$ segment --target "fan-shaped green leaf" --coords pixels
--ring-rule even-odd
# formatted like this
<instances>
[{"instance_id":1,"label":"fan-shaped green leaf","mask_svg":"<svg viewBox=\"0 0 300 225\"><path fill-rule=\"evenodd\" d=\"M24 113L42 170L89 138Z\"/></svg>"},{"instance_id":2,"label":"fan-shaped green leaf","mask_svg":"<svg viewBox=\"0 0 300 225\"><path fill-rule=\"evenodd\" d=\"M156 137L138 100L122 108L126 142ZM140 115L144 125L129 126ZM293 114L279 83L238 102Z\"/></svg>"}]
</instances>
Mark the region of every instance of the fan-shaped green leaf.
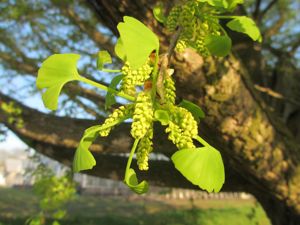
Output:
<instances>
[{"instance_id":1,"label":"fan-shaped green leaf","mask_svg":"<svg viewBox=\"0 0 300 225\"><path fill-rule=\"evenodd\" d=\"M225 180L224 166L221 155L217 150L212 147L201 147L203 148L191 149L186 149L180 150L174 153L171 158L177 170L179 170L189 181L203 189L209 192L219 192Z\"/></svg>"},{"instance_id":2,"label":"fan-shaped green leaf","mask_svg":"<svg viewBox=\"0 0 300 225\"><path fill-rule=\"evenodd\" d=\"M125 179L124 181L129 188L133 191L138 194L142 194L147 192L149 188L148 182L145 181L145 180L139 183L135 172L131 167L128 171L126 171Z\"/></svg>"},{"instance_id":3,"label":"fan-shaped green leaf","mask_svg":"<svg viewBox=\"0 0 300 225\"><path fill-rule=\"evenodd\" d=\"M233 11L236 7L238 4L243 4L244 2L244 0L226 0L228 4L227 10L228 8L229 11Z\"/></svg>"},{"instance_id":4,"label":"fan-shaped green leaf","mask_svg":"<svg viewBox=\"0 0 300 225\"><path fill-rule=\"evenodd\" d=\"M196 0L199 2L205 2L212 6L220 8L227 8L228 6L228 4L226 0Z\"/></svg>"},{"instance_id":5,"label":"fan-shaped green leaf","mask_svg":"<svg viewBox=\"0 0 300 225\"><path fill-rule=\"evenodd\" d=\"M98 132L102 129L102 125L97 125L89 128L85 130L85 132L83 136L75 153L74 159L73 162L73 170L74 172L78 172L84 170L92 169L96 164L96 162L93 156L89 150L89 148L98 135Z\"/></svg>"},{"instance_id":6,"label":"fan-shaped green leaf","mask_svg":"<svg viewBox=\"0 0 300 225\"><path fill-rule=\"evenodd\" d=\"M84 170L92 169L96 164L96 162L93 156L90 151L85 148L84 148L81 146L79 146L76 151L73 162L73 170L74 172L78 172Z\"/></svg>"},{"instance_id":7,"label":"fan-shaped green leaf","mask_svg":"<svg viewBox=\"0 0 300 225\"><path fill-rule=\"evenodd\" d=\"M109 87L108 91L106 95L105 102L105 109L111 108L109 107L116 103L115 96L115 94L111 91L109 90L113 89L115 90L117 86L124 77L124 75L119 75L117 76L116 76L112 79L110 84Z\"/></svg>"},{"instance_id":8,"label":"fan-shaped green leaf","mask_svg":"<svg viewBox=\"0 0 300 225\"><path fill-rule=\"evenodd\" d=\"M210 53L213 55L221 57L225 56L230 52L231 48L231 39L227 36L222 36L210 35L205 38L205 44Z\"/></svg>"},{"instance_id":9,"label":"fan-shaped green leaf","mask_svg":"<svg viewBox=\"0 0 300 225\"><path fill-rule=\"evenodd\" d=\"M170 119L169 116L168 112L164 110L159 109L155 111L154 116L156 120L160 121L162 125L166 125L168 124Z\"/></svg>"},{"instance_id":10,"label":"fan-shaped green leaf","mask_svg":"<svg viewBox=\"0 0 300 225\"><path fill-rule=\"evenodd\" d=\"M243 33L247 35L252 39L255 41L257 41L261 42L262 40L261 34L258 28L255 23L251 18L244 16L240 16L235 18L226 24L231 30Z\"/></svg>"},{"instance_id":11,"label":"fan-shaped green leaf","mask_svg":"<svg viewBox=\"0 0 300 225\"><path fill-rule=\"evenodd\" d=\"M97 63L97 68L98 70L102 70L104 66L104 64L111 63L112 63L112 60L110 54L106 51L100 51L98 52Z\"/></svg>"},{"instance_id":12,"label":"fan-shaped green leaf","mask_svg":"<svg viewBox=\"0 0 300 225\"><path fill-rule=\"evenodd\" d=\"M191 112L197 122L199 122L201 118L204 118L205 116L205 114L201 108L197 105L187 100L183 100L178 106L182 107L186 109Z\"/></svg>"},{"instance_id":13,"label":"fan-shaped green leaf","mask_svg":"<svg viewBox=\"0 0 300 225\"><path fill-rule=\"evenodd\" d=\"M161 3L159 4L157 4L153 9L153 13L156 20L161 23L165 23L166 19L166 17L164 15L163 11L164 7L163 9L163 4Z\"/></svg>"},{"instance_id":14,"label":"fan-shaped green leaf","mask_svg":"<svg viewBox=\"0 0 300 225\"><path fill-rule=\"evenodd\" d=\"M126 59L130 64L133 69L137 69L143 65L147 60L152 51L158 51L159 47L159 41L156 35L148 28L144 24L132 17L124 16L124 22L119 23L117 27L119 31L122 42L123 49L120 54L122 55L123 52L125 52Z\"/></svg>"},{"instance_id":15,"label":"fan-shaped green leaf","mask_svg":"<svg viewBox=\"0 0 300 225\"><path fill-rule=\"evenodd\" d=\"M123 43L121 39L122 38L118 38L117 42L115 46L115 52L118 57L123 61L126 61L126 54Z\"/></svg>"},{"instance_id":16,"label":"fan-shaped green leaf","mask_svg":"<svg viewBox=\"0 0 300 225\"><path fill-rule=\"evenodd\" d=\"M58 102L58 98L62 88L67 82L74 80L78 80L80 77L77 70L77 62L81 55L70 53L66 54L55 54L47 58L42 64L41 68L39 69L36 84L38 89L47 89L43 92L42 97L44 104L48 109L55 110L57 109Z\"/></svg>"}]
</instances>

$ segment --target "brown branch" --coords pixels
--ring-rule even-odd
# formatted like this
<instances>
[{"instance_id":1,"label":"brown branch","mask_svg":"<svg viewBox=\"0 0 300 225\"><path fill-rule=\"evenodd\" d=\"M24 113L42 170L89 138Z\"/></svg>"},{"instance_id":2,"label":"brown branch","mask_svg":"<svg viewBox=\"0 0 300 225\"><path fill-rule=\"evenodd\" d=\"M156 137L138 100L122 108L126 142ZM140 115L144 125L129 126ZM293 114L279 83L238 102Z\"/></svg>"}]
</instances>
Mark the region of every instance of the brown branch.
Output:
<instances>
[{"instance_id":1,"label":"brown branch","mask_svg":"<svg viewBox=\"0 0 300 225\"><path fill-rule=\"evenodd\" d=\"M255 4L255 8L253 12L253 14L252 14L254 19L257 19L260 12L260 10L261 0L256 0Z\"/></svg>"},{"instance_id":2,"label":"brown branch","mask_svg":"<svg viewBox=\"0 0 300 225\"><path fill-rule=\"evenodd\" d=\"M276 4L278 0L274 0L270 1L268 5L262 10L259 16L261 19L262 19L269 10Z\"/></svg>"},{"instance_id":3,"label":"brown branch","mask_svg":"<svg viewBox=\"0 0 300 225\"><path fill-rule=\"evenodd\" d=\"M112 43L110 38L104 35L96 30L96 27L92 26L91 25L90 23L81 19L80 16L76 15L76 14L72 8L73 7L68 6L64 6L60 7L60 4L56 5L58 6L63 15L70 19L71 22L76 26L83 32L87 34L93 41L101 47L108 51L111 55L114 55L114 47Z\"/></svg>"}]
</instances>

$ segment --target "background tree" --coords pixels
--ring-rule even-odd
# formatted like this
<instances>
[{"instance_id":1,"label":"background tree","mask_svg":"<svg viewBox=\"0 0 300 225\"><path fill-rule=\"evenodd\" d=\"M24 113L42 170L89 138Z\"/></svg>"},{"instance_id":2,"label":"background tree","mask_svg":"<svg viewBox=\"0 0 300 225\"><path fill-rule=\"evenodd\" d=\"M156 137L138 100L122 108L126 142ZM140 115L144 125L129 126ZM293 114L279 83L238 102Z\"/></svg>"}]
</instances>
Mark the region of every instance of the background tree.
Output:
<instances>
[{"instance_id":1,"label":"background tree","mask_svg":"<svg viewBox=\"0 0 300 225\"><path fill-rule=\"evenodd\" d=\"M253 194L261 203L273 224L297 224L300 219L300 91L299 56L299 17L298 12L300 1L279 0L261 1L249 1L237 10L239 14L247 14L253 17L262 30L264 40L262 44L254 43L244 35L233 33L233 54L223 59L203 58L189 50L173 57L172 64L176 71L177 91L178 98L184 98L195 102L205 110L207 117L200 123L200 133L220 150L225 161L226 175L225 191L245 191ZM54 53L73 52L81 54L80 73L87 76L94 74L90 79L107 84L112 76L95 71L95 57L98 50L107 50L114 56L113 47L117 34L116 25L126 15L136 17L148 25L159 36L165 50L169 43L168 32L153 19L152 8L157 1L134 0L116 1L118 0L60 1L56 0L26 1L0 1L0 62L1 85L0 102L0 122L36 150L68 165L71 163L75 149L85 128L102 121L106 113L104 109L104 93L81 84L71 83L63 90L63 95L60 99L59 111L51 112L44 110L38 93L34 85L39 65L45 58ZM129 125L123 124L116 129L108 139L101 139L93 148L98 167L89 172L94 175L122 180L126 159L117 153L128 152L130 144ZM152 169L146 174L140 174L154 184L165 186L194 188L173 168L171 161L153 160L149 163ZM157 132L155 139L155 152L170 156L175 149ZM167 12L175 1L164 1ZM119 64L118 60L114 58L114 63Z\"/></svg>"}]
</instances>

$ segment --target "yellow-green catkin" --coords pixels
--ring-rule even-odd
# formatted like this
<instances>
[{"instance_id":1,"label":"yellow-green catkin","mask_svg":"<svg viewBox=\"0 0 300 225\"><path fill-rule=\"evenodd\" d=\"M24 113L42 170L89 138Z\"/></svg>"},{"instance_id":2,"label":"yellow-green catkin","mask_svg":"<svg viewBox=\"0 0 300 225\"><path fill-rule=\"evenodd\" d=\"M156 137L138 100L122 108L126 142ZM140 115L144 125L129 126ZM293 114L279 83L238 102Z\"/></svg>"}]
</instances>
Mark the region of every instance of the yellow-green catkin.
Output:
<instances>
[{"instance_id":1,"label":"yellow-green catkin","mask_svg":"<svg viewBox=\"0 0 300 225\"><path fill-rule=\"evenodd\" d=\"M123 120L130 117L133 113L134 105L132 104L127 104L129 105L121 106L113 111L104 122L102 126L103 127L107 127L99 132L100 136L108 136L113 127L117 124L114 124L118 121Z\"/></svg>"},{"instance_id":2,"label":"yellow-green catkin","mask_svg":"<svg viewBox=\"0 0 300 225\"><path fill-rule=\"evenodd\" d=\"M144 65L137 69L132 69L130 66L129 62L126 62L123 66L121 70L121 71L124 76L124 77L121 84L121 89L124 93L135 96L134 95L136 94L136 86L143 85L146 80L150 78L150 74L151 74L153 68L149 65L148 60Z\"/></svg>"},{"instance_id":3,"label":"yellow-green catkin","mask_svg":"<svg viewBox=\"0 0 300 225\"><path fill-rule=\"evenodd\" d=\"M139 169L142 170L148 170L149 168L148 162L149 158L149 154L152 152L153 148L153 144L152 140L153 136L153 128L150 128L146 135L141 139L138 145L137 150L136 156L137 158L137 164Z\"/></svg>"},{"instance_id":4,"label":"yellow-green catkin","mask_svg":"<svg viewBox=\"0 0 300 225\"><path fill-rule=\"evenodd\" d=\"M168 31L173 32L176 28L178 24L178 21L181 10L181 6L179 5L175 5L170 11L166 21L166 29L167 27Z\"/></svg>"},{"instance_id":5,"label":"yellow-green catkin","mask_svg":"<svg viewBox=\"0 0 300 225\"><path fill-rule=\"evenodd\" d=\"M167 76L164 80L165 96L164 95L165 101L167 104L171 104L174 105L175 103L176 94L175 92L176 88L175 90L175 84L171 76Z\"/></svg>"},{"instance_id":6,"label":"yellow-green catkin","mask_svg":"<svg viewBox=\"0 0 300 225\"><path fill-rule=\"evenodd\" d=\"M139 139L143 138L152 126L153 116L153 108L151 96L150 92L140 92L137 97L135 106L133 114L133 121L131 127L131 134L135 139Z\"/></svg>"},{"instance_id":7,"label":"yellow-green catkin","mask_svg":"<svg viewBox=\"0 0 300 225\"><path fill-rule=\"evenodd\" d=\"M175 51L181 53L187 48L192 48L196 50L200 55L205 56L209 56L210 54L205 44L205 39L210 35L214 35L218 36L221 35L219 23L218 19L212 17L208 15L214 12L215 8L210 6L204 2L199 2L192 0L186 0L181 2L181 5L177 5L173 7L176 13L171 13L173 9L171 10L170 15L170 23L167 19L166 27L171 31L174 31L176 27L181 27L181 32L178 40L176 44Z\"/></svg>"},{"instance_id":8,"label":"yellow-green catkin","mask_svg":"<svg viewBox=\"0 0 300 225\"><path fill-rule=\"evenodd\" d=\"M181 107L174 106L171 110L170 109L171 113L170 121L167 128L166 127L166 132L169 133L168 139L172 141L177 147L179 149L191 148L195 148L195 145L193 143L193 139L198 133L198 128L197 123L194 118L192 114L187 110Z\"/></svg>"}]
</instances>

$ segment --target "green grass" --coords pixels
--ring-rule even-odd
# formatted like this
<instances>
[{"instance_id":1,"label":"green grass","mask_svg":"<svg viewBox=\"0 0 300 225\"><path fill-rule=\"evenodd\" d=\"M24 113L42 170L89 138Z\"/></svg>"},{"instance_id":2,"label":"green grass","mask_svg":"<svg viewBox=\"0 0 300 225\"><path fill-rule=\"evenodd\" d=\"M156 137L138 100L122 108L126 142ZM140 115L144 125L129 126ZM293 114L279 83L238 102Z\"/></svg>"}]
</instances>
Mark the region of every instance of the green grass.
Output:
<instances>
[{"instance_id":1,"label":"green grass","mask_svg":"<svg viewBox=\"0 0 300 225\"><path fill-rule=\"evenodd\" d=\"M60 223L64 225L130 225L191 225L228 225L266 225L270 224L267 219L263 210L254 200L196 200L192 202L188 200L164 200L139 198L90 196L78 196L77 199L68 205L68 217ZM38 212L38 200L34 195L31 190L9 189L0 189L0 225L23 225L25 220L33 214Z\"/></svg>"}]
</instances>

